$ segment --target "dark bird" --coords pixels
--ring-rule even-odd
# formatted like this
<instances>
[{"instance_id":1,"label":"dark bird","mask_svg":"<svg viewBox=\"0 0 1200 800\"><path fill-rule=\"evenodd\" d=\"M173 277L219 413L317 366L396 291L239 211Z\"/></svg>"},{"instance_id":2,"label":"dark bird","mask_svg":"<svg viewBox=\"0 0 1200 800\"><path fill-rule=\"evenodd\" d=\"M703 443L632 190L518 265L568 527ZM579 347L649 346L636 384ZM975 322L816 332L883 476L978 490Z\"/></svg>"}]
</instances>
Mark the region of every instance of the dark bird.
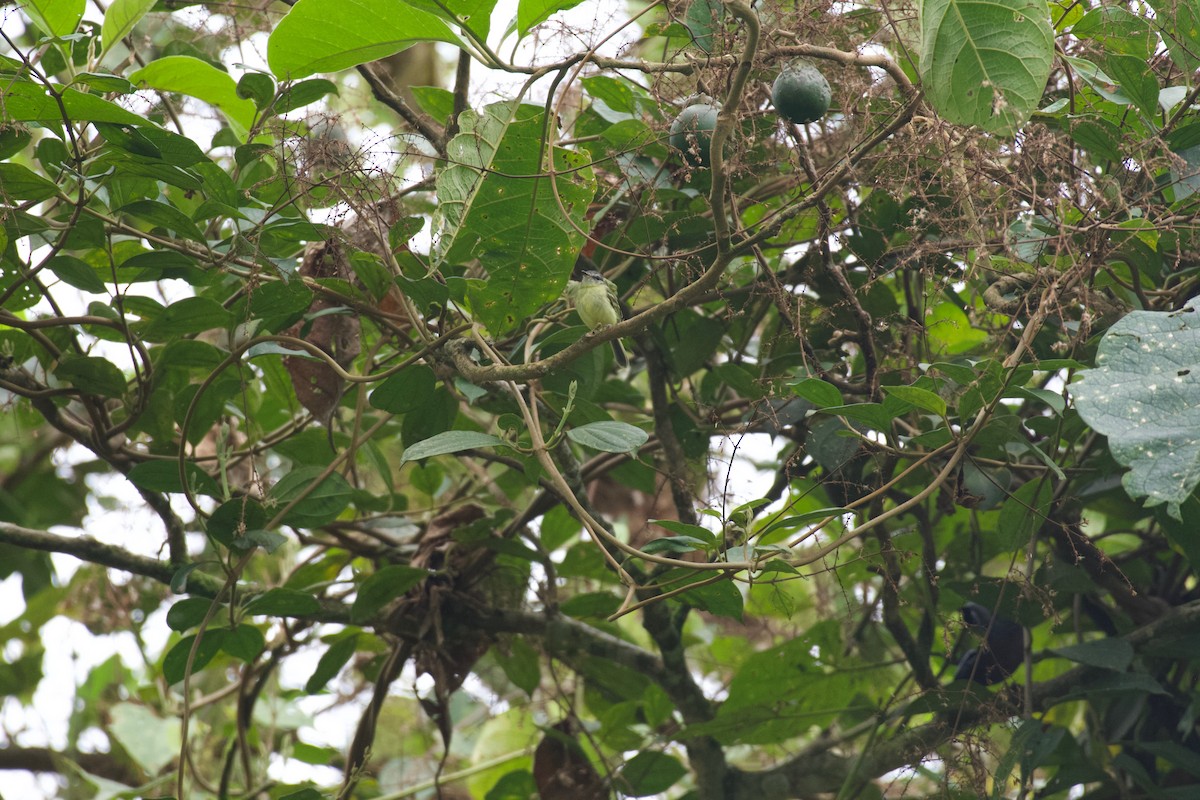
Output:
<instances>
[{"instance_id":1,"label":"dark bird","mask_svg":"<svg viewBox=\"0 0 1200 800\"><path fill-rule=\"evenodd\" d=\"M998 616L994 617L988 609L976 603L967 603L959 610L967 627L981 638L980 647L971 650L964 655L954 676L955 680L971 680L984 685L992 685L1007 679L1024 660L1024 627L1014 621Z\"/></svg>"}]
</instances>

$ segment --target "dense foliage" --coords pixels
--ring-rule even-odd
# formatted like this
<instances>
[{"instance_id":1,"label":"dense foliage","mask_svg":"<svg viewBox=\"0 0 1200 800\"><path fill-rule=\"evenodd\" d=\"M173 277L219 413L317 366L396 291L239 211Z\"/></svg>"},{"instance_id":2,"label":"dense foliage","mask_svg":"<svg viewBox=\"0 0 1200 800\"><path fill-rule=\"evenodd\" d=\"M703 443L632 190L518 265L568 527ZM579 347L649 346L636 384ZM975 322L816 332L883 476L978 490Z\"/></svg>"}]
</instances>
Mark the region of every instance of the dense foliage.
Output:
<instances>
[{"instance_id":1,"label":"dense foliage","mask_svg":"<svg viewBox=\"0 0 1200 800\"><path fill-rule=\"evenodd\" d=\"M1200 331L1191 301L1200 280L1199 4L944 0L894 4L667 2L582 17L573 0L519 0L513 21L492 28L495 0L313 0L256 4L115 0L93 19L82 0L30 0L4 7L0 69L0 577L20 584L25 610L0 630L0 768L53 773L64 797L685 797L1192 797L1200 790L1199 551ZM562 295L576 265L595 265L617 284L626 320L589 333ZM783 120L770 103L775 77L798 62L829 80L830 112L810 125ZM63 748L45 749L31 721L37 688L74 696ZM70 647L105 653L74 686L49 677L61 630L83 631ZM671 147L672 122L696 103L718 110L713 128ZM617 369L609 342L621 337L632 363Z\"/></svg>"}]
</instances>

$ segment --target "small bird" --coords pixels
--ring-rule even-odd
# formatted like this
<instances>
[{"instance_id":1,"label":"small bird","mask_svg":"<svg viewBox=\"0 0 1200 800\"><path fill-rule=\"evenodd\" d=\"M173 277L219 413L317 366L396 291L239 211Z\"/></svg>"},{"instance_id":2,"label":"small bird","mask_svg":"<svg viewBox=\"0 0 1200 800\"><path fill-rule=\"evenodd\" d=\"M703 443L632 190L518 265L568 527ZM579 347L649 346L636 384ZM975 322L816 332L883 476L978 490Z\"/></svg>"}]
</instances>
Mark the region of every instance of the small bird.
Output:
<instances>
[{"instance_id":1,"label":"small bird","mask_svg":"<svg viewBox=\"0 0 1200 800\"><path fill-rule=\"evenodd\" d=\"M616 286L612 281L607 279L597 269L584 268L579 271L579 279L567 281L566 295L577 311L580 318L588 328L594 330L621 322L622 316ZM612 344L617 363L623 367L627 365L628 360L619 340L613 339Z\"/></svg>"},{"instance_id":2,"label":"small bird","mask_svg":"<svg viewBox=\"0 0 1200 800\"><path fill-rule=\"evenodd\" d=\"M998 616L994 617L988 609L976 603L967 603L959 610L967 627L982 638L981 646L966 653L959 663L954 680L971 680L986 686L1002 682L1010 676L1022 662L1024 657L1024 628L1020 624Z\"/></svg>"}]
</instances>

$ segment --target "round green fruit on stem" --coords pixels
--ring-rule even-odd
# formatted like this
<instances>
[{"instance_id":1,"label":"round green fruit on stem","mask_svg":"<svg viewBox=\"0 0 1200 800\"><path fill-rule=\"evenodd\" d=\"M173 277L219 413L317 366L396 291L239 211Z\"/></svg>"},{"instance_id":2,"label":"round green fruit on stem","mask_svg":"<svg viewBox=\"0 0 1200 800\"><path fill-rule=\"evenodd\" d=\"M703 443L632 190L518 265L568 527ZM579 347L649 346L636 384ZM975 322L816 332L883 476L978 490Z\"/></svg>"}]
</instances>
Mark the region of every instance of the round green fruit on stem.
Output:
<instances>
[{"instance_id":1,"label":"round green fruit on stem","mask_svg":"<svg viewBox=\"0 0 1200 800\"><path fill-rule=\"evenodd\" d=\"M712 135L717 123L719 107L709 103L698 103L686 107L679 115L671 126L669 140L672 147L681 152L686 162L695 167L709 167Z\"/></svg>"},{"instance_id":2,"label":"round green fruit on stem","mask_svg":"<svg viewBox=\"0 0 1200 800\"><path fill-rule=\"evenodd\" d=\"M815 121L825 115L830 105L831 93L829 84L820 71L814 66L805 62L796 62L783 70L776 79L772 88L772 101L780 117L797 124L803 124Z\"/></svg>"}]
</instances>

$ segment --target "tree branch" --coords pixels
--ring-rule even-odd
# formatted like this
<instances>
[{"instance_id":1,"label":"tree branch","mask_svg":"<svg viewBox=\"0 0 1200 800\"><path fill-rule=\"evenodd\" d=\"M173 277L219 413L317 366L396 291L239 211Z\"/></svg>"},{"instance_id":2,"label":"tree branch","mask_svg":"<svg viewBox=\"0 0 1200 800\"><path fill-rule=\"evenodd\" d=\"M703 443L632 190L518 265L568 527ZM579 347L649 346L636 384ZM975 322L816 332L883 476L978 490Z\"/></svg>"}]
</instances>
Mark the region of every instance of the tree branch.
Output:
<instances>
[{"instance_id":1,"label":"tree branch","mask_svg":"<svg viewBox=\"0 0 1200 800\"><path fill-rule=\"evenodd\" d=\"M11 744L0 748L0 771L15 770L44 773L70 774L69 763L77 765L89 774L129 786L136 786L143 782L135 767L120 762L110 753L85 753L67 754L40 747L20 747Z\"/></svg>"}]
</instances>

